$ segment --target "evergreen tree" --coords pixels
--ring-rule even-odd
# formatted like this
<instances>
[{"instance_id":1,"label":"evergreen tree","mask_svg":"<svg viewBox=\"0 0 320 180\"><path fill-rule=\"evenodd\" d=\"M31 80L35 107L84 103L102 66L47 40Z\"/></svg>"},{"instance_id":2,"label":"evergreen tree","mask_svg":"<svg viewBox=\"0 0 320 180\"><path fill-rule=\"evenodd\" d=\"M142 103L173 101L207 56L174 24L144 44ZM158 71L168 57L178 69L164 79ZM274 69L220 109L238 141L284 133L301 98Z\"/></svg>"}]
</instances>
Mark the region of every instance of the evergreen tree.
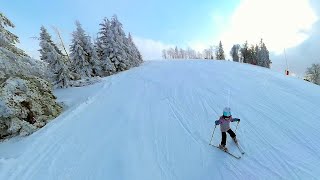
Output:
<instances>
[{"instance_id":1,"label":"evergreen tree","mask_svg":"<svg viewBox=\"0 0 320 180\"><path fill-rule=\"evenodd\" d=\"M223 49L222 43L220 40L218 48L216 51L216 59L219 60L225 60L224 50Z\"/></svg>"},{"instance_id":2,"label":"evergreen tree","mask_svg":"<svg viewBox=\"0 0 320 180\"><path fill-rule=\"evenodd\" d=\"M128 55L128 48L126 41L126 35L122 29L122 25L118 20L116 15L114 15L111 20L110 24L111 34L107 39L108 44L112 46L111 47L109 52L109 57L114 64L117 70L118 71L122 71L127 70L131 67L131 63L129 58Z\"/></svg>"},{"instance_id":3,"label":"evergreen tree","mask_svg":"<svg viewBox=\"0 0 320 180\"><path fill-rule=\"evenodd\" d=\"M96 50L96 54L97 54L99 60L101 61L101 57L103 56L103 43L101 39L100 39L98 35L97 37L94 41L94 49ZM102 26L102 22L100 25Z\"/></svg>"},{"instance_id":4,"label":"evergreen tree","mask_svg":"<svg viewBox=\"0 0 320 180\"><path fill-rule=\"evenodd\" d=\"M167 59L167 52L164 48L162 51L162 57L163 59Z\"/></svg>"},{"instance_id":5,"label":"evergreen tree","mask_svg":"<svg viewBox=\"0 0 320 180\"><path fill-rule=\"evenodd\" d=\"M4 14L0 12L0 47L1 47L8 50L17 55L22 57L25 56L29 57L24 51L16 47L16 43L19 43L19 39L18 36L17 36L6 29L4 28L9 27L14 28L15 26Z\"/></svg>"},{"instance_id":6,"label":"evergreen tree","mask_svg":"<svg viewBox=\"0 0 320 180\"><path fill-rule=\"evenodd\" d=\"M210 59L210 50L208 49L204 49L203 51L203 55L204 59Z\"/></svg>"},{"instance_id":7,"label":"evergreen tree","mask_svg":"<svg viewBox=\"0 0 320 180\"><path fill-rule=\"evenodd\" d=\"M131 60L133 65L134 67L135 65L135 67L140 65L143 61L142 56L139 51L137 47L133 41L131 34L129 32L128 38L128 42L129 52L127 53L131 54L131 55L133 59Z\"/></svg>"},{"instance_id":8,"label":"evergreen tree","mask_svg":"<svg viewBox=\"0 0 320 180\"><path fill-rule=\"evenodd\" d=\"M100 24L101 26L98 39L97 40L97 45L96 43L98 55L101 60L105 62L105 66L110 73L111 74L117 72L126 70L132 67L137 66L143 62L142 57L136 46L133 41L131 35L127 38L122 28L122 25L114 14L110 22L108 19L104 19L104 22Z\"/></svg>"},{"instance_id":9,"label":"evergreen tree","mask_svg":"<svg viewBox=\"0 0 320 180\"><path fill-rule=\"evenodd\" d=\"M240 49L241 59L243 63L248 63L249 51L248 42L247 41L242 45L244 46Z\"/></svg>"},{"instance_id":10,"label":"evergreen tree","mask_svg":"<svg viewBox=\"0 0 320 180\"><path fill-rule=\"evenodd\" d=\"M181 47L179 50L179 55L181 59L185 59L185 52Z\"/></svg>"},{"instance_id":11,"label":"evergreen tree","mask_svg":"<svg viewBox=\"0 0 320 180\"><path fill-rule=\"evenodd\" d=\"M178 59L179 57L178 53L179 55L179 53L177 45L174 50L174 56L175 58L173 59Z\"/></svg>"},{"instance_id":12,"label":"evergreen tree","mask_svg":"<svg viewBox=\"0 0 320 180\"><path fill-rule=\"evenodd\" d=\"M167 51L168 57L170 59L175 59L175 53L173 48L169 48Z\"/></svg>"},{"instance_id":13,"label":"evergreen tree","mask_svg":"<svg viewBox=\"0 0 320 180\"><path fill-rule=\"evenodd\" d=\"M258 65L263 67L270 68L271 60L269 58L269 52L267 48L262 39L261 39L260 43L259 52L257 54L258 59L257 64Z\"/></svg>"},{"instance_id":14,"label":"evergreen tree","mask_svg":"<svg viewBox=\"0 0 320 180\"><path fill-rule=\"evenodd\" d=\"M113 38L110 37L114 35L113 34L111 30L111 25L109 20L105 18L102 23L100 23L101 29L100 27L99 35L96 41L96 49L98 57L99 57L100 63L102 66L103 75L106 76L110 75L116 72L117 70L115 66L109 57L112 53L113 51L112 44L116 43L114 41L111 45L109 41L113 41Z\"/></svg>"},{"instance_id":15,"label":"evergreen tree","mask_svg":"<svg viewBox=\"0 0 320 180\"><path fill-rule=\"evenodd\" d=\"M82 77L90 77L91 71L90 67L89 66L89 61L88 63L87 58L88 54L85 51L83 47L78 43L80 42L72 42L74 43L70 48L71 51L70 56L72 61L74 72L78 74Z\"/></svg>"},{"instance_id":16,"label":"evergreen tree","mask_svg":"<svg viewBox=\"0 0 320 180\"><path fill-rule=\"evenodd\" d=\"M64 57L62 55L60 60L59 58L58 61L58 68L59 66L56 77L56 81L55 85L56 87L65 88L69 86L70 78L70 72L68 67L65 63L66 60L63 60Z\"/></svg>"},{"instance_id":17,"label":"evergreen tree","mask_svg":"<svg viewBox=\"0 0 320 180\"><path fill-rule=\"evenodd\" d=\"M254 52L255 50L255 58L254 65L257 65L259 60L259 52L260 50L258 45L256 45L255 48Z\"/></svg>"},{"instance_id":18,"label":"evergreen tree","mask_svg":"<svg viewBox=\"0 0 320 180\"><path fill-rule=\"evenodd\" d=\"M254 64L255 66L256 62L256 54L255 47L252 45L248 50L248 54L247 63L252 64Z\"/></svg>"},{"instance_id":19,"label":"evergreen tree","mask_svg":"<svg viewBox=\"0 0 320 180\"><path fill-rule=\"evenodd\" d=\"M40 46L42 50L45 49L45 51L41 51L42 53L42 60L48 63L48 69L52 72L50 72L53 84L56 86L61 87L67 87L69 83L68 83L70 79L70 73L68 68L65 64L65 60L63 56L57 52L55 48L51 45L51 43L44 40L40 41Z\"/></svg>"},{"instance_id":20,"label":"evergreen tree","mask_svg":"<svg viewBox=\"0 0 320 180\"><path fill-rule=\"evenodd\" d=\"M320 64L312 64L312 66L308 68L307 67L307 71L306 73L308 77L311 82L316 84L319 85L320 85Z\"/></svg>"},{"instance_id":21,"label":"evergreen tree","mask_svg":"<svg viewBox=\"0 0 320 180\"><path fill-rule=\"evenodd\" d=\"M71 55L71 62L72 60L74 66L75 72L83 77L90 77L95 75L99 73L97 71L98 61L97 63L98 58L91 40L90 36L86 35L86 34L81 25L79 21L76 21L76 29L77 30L72 33L72 42L70 46Z\"/></svg>"},{"instance_id":22,"label":"evergreen tree","mask_svg":"<svg viewBox=\"0 0 320 180\"><path fill-rule=\"evenodd\" d=\"M233 61L238 62L239 62L239 55L240 45L236 44L237 45L233 45L233 47L231 49L230 54L233 60Z\"/></svg>"},{"instance_id":23,"label":"evergreen tree","mask_svg":"<svg viewBox=\"0 0 320 180\"><path fill-rule=\"evenodd\" d=\"M103 76L102 69L102 64L100 60L99 59L99 58L96 47L94 44L91 44L91 46L92 50L91 48L89 63L90 63L92 68L92 72L94 76Z\"/></svg>"},{"instance_id":24,"label":"evergreen tree","mask_svg":"<svg viewBox=\"0 0 320 180\"><path fill-rule=\"evenodd\" d=\"M40 31L41 31L40 34L40 39L39 37L40 43L42 42L46 42L50 44L55 50L56 52L62 56L64 56L61 51L54 42L53 42L51 37L47 30L44 26L41 26ZM42 60L46 59L45 55L50 51L47 46L43 46L39 51L40 51L40 59Z\"/></svg>"},{"instance_id":25,"label":"evergreen tree","mask_svg":"<svg viewBox=\"0 0 320 180\"><path fill-rule=\"evenodd\" d=\"M210 59L212 59L213 61L214 57L214 47L212 46L209 47L209 53L210 51L209 55L210 53Z\"/></svg>"}]
</instances>

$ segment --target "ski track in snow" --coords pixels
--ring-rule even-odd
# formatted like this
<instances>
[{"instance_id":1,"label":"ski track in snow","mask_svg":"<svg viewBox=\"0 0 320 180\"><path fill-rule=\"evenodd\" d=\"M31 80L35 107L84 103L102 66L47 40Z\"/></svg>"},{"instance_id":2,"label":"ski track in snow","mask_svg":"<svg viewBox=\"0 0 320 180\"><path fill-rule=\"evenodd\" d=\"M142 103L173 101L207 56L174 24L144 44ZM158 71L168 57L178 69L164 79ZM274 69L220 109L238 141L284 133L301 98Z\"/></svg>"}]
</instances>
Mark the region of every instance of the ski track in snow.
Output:
<instances>
[{"instance_id":1,"label":"ski track in snow","mask_svg":"<svg viewBox=\"0 0 320 180\"><path fill-rule=\"evenodd\" d=\"M27 137L9 140L0 144L0 179L26 179L30 180L45 179L170 179L199 179L203 180L220 179L316 179L320 177L320 139L320 121L318 86L273 72L267 69L239 63L212 61L173 61L169 62L146 62L143 66L105 78L103 82L81 88L73 88L56 91L59 100L66 104L65 112L40 130ZM234 116L242 119L236 132L241 146L246 153L238 160L209 145L215 121L222 113L222 109L228 105L228 99ZM227 145L231 153L241 154L228 135ZM216 145L220 143L221 133L217 126L212 143ZM231 123L232 129L236 129L236 123Z\"/></svg>"}]
</instances>

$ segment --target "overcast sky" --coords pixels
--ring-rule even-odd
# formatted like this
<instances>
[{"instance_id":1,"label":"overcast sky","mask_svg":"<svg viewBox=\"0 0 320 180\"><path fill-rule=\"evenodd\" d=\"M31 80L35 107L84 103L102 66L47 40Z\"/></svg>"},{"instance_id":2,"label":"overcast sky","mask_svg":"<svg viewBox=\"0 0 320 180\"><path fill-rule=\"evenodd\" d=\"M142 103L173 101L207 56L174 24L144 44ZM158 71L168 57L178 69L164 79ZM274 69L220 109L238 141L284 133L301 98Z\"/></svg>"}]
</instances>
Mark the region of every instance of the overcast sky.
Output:
<instances>
[{"instance_id":1,"label":"overcast sky","mask_svg":"<svg viewBox=\"0 0 320 180\"><path fill-rule=\"evenodd\" d=\"M306 68L313 63L320 63L320 0L314 0L203 0L199 1L193 0L188 1L180 0L173 1L167 0L132 0L93 0L89 1L83 0L57 0L53 1L33 0L23 1L13 0L7 1L1 0L0 11L13 21L16 27L13 31L20 37L21 42L19 46L25 50L32 56L37 58L39 46L37 41L30 37L39 36L40 25L46 26L54 37L52 26L58 27L63 35L64 41L68 44L71 38L70 34L75 28L74 21L79 20L89 35L96 36L100 23L104 17L110 18L113 14L117 14L118 18L123 24L125 32L131 32L137 45L142 53L145 59L161 59L161 50L176 45L185 48L189 46L197 50L201 51L211 45L217 45L220 39L228 55L232 44L243 44L246 39L251 44L257 44L262 37L271 53L272 69L283 72L286 67L284 49L286 49L288 64L290 71L300 76L304 74Z\"/></svg>"}]
</instances>

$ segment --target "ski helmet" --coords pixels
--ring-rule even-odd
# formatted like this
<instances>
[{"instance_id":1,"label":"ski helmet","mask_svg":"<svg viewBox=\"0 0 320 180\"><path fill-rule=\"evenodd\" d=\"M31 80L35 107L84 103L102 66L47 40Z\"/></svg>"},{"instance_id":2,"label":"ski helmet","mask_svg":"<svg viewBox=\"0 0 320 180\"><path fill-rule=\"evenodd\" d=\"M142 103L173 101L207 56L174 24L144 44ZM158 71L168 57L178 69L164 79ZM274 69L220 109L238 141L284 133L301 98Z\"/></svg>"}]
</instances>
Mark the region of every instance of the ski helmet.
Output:
<instances>
[{"instance_id":1,"label":"ski helmet","mask_svg":"<svg viewBox=\"0 0 320 180\"><path fill-rule=\"evenodd\" d=\"M225 107L223 111L223 116L227 117L231 116L231 109L229 107Z\"/></svg>"}]
</instances>

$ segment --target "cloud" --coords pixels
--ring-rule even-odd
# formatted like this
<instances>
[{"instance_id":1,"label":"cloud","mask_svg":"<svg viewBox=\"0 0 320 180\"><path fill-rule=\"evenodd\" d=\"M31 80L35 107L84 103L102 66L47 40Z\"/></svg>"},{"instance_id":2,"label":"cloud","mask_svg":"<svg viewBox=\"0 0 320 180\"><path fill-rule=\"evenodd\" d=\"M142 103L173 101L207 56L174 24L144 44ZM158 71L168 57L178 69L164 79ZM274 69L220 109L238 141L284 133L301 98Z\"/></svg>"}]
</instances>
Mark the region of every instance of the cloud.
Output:
<instances>
[{"instance_id":1,"label":"cloud","mask_svg":"<svg viewBox=\"0 0 320 180\"><path fill-rule=\"evenodd\" d=\"M133 40L134 42L137 46L142 55L144 60L158 60L162 59L162 51L163 49L167 49L171 47L174 47L174 45L168 44L166 44L160 41L138 37L133 37Z\"/></svg>"},{"instance_id":2,"label":"cloud","mask_svg":"<svg viewBox=\"0 0 320 180\"><path fill-rule=\"evenodd\" d=\"M199 51L200 51L212 45L217 46L220 40L222 41L227 59L230 58L229 52L233 44L242 44L247 40L249 44L255 44L259 43L262 37L269 50L274 55L282 55L284 48L292 48L302 43L311 36L313 26L319 18L309 2L306 0L255 0L242 0L239 5L230 16L218 14L216 12L211 14L212 25L218 33L205 39L188 41L187 45ZM318 3L317 0L313 0L313 4Z\"/></svg>"},{"instance_id":3,"label":"cloud","mask_svg":"<svg viewBox=\"0 0 320 180\"><path fill-rule=\"evenodd\" d=\"M317 61L320 62L319 50L320 44L320 23L319 19L320 15L320 2L317 0L280 0L242 0L240 4L226 22L227 26L222 31L215 39L215 42L222 41L227 57L229 56L228 53L233 44L243 44L247 39L250 44L257 44L262 37L269 50L272 63L272 69L279 71L284 72L286 65L285 57L283 53L284 49L286 49L289 68L290 70L299 76L303 76L306 68ZM221 18L214 18L219 22Z\"/></svg>"},{"instance_id":4,"label":"cloud","mask_svg":"<svg viewBox=\"0 0 320 180\"><path fill-rule=\"evenodd\" d=\"M304 42L297 46L286 50L286 56L287 56L289 71L294 72L300 77L304 76L306 69L311 66L312 63L320 63L320 51L319 53L320 47L320 21L317 22L319 23L317 23L313 26L312 33ZM282 54L278 55L274 55L271 57L273 62L273 67L278 70L284 70L286 67L285 58L286 57Z\"/></svg>"},{"instance_id":5,"label":"cloud","mask_svg":"<svg viewBox=\"0 0 320 180\"><path fill-rule=\"evenodd\" d=\"M286 51L288 62L288 66L290 71L296 73L299 77L303 77L308 66L309 67L310 67L312 63L320 63L320 54L319 49L320 51L320 19L318 19L318 21L313 25L308 37L305 41L295 47L289 48ZM273 66L274 68L279 70L283 70L286 68L285 59L283 54L279 55L273 55L272 58L273 62ZM320 2L317 0L310 0L311 4L316 14L320 17Z\"/></svg>"},{"instance_id":6,"label":"cloud","mask_svg":"<svg viewBox=\"0 0 320 180\"><path fill-rule=\"evenodd\" d=\"M301 43L308 38L310 30L313 24L317 21L317 17L310 5L308 1L304 0L261 0L243 0L230 19L230 27L218 37L227 44L234 43L243 43L247 40L251 43L257 43L262 37L269 48L270 51L278 53L282 52L284 48L293 47Z\"/></svg>"}]
</instances>

